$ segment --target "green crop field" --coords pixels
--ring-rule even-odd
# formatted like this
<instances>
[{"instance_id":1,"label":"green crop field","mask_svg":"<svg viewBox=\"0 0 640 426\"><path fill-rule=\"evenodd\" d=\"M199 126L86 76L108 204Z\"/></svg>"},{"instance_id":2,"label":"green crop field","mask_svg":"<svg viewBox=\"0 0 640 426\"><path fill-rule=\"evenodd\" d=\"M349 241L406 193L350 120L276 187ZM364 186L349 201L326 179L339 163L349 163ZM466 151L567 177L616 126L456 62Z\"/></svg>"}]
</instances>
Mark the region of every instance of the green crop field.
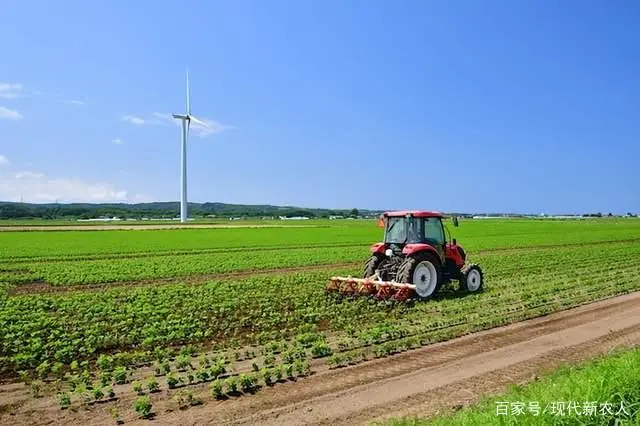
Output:
<instances>
[{"instance_id":1,"label":"green crop field","mask_svg":"<svg viewBox=\"0 0 640 426\"><path fill-rule=\"evenodd\" d=\"M210 382L213 394L220 396L238 386L249 389L260 380L268 383L280 377L304 376L315 370L331 369L389 355L467 333L513 322L640 289L640 219L540 220L463 220L460 227L448 229L485 273L485 290L477 294L463 294L454 287L445 289L436 299L427 301L382 302L367 298L338 298L323 291L331 275L360 275L370 245L382 237L374 221L324 221L318 227L292 228L0 232L0 373L8 380L21 379L30 383L56 383L56 393L87 399L117 385L158 380L160 389Z\"/></svg>"}]
</instances>

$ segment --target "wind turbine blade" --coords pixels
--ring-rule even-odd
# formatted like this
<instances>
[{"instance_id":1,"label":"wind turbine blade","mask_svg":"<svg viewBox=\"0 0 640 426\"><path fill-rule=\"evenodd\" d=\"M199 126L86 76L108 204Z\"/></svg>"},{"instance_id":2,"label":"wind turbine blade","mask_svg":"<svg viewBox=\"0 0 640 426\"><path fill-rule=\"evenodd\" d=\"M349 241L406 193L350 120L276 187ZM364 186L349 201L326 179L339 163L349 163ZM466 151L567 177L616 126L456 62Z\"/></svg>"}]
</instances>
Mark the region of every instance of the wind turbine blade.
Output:
<instances>
[{"instance_id":1,"label":"wind turbine blade","mask_svg":"<svg viewBox=\"0 0 640 426\"><path fill-rule=\"evenodd\" d=\"M188 69L186 71L186 91L187 115L191 115L190 93L189 80L189 76Z\"/></svg>"},{"instance_id":2,"label":"wind turbine blade","mask_svg":"<svg viewBox=\"0 0 640 426\"><path fill-rule=\"evenodd\" d=\"M209 125L204 122L193 116L190 116L190 121L196 122L195 123L205 127L209 127Z\"/></svg>"}]
</instances>

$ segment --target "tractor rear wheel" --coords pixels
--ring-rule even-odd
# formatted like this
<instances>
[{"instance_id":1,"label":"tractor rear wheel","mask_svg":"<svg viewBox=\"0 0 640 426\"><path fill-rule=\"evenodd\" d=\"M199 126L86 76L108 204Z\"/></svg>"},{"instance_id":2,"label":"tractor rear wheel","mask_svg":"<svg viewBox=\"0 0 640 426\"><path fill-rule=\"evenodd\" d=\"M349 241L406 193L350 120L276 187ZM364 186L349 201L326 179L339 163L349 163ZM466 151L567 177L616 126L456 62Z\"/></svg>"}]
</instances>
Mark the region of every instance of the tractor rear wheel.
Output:
<instances>
[{"instance_id":1,"label":"tractor rear wheel","mask_svg":"<svg viewBox=\"0 0 640 426\"><path fill-rule=\"evenodd\" d=\"M442 283L442 273L440 263L435 256L429 253L419 253L416 255L407 257L400 267L397 274L399 282L414 284L416 287L415 292L421 298L426 299L435 295L439 289Z\"/></svg>"},{"instance_id":2,"label":"tractor rear wheel","mask_svg":"<svg viewBox=\"0 0 640 426\"><path fill-rule=\"evenodd\" d=\"M363 278L368 278L374 275L384 259L383 257L377 254L374 254L367 260L364 266Z\"/></svg>"},{"instance_id":3,"label":"tractor rear wheel","mask_svg":"<svg viewBox=\"0 0 640 426\"><path fill-rule=\"evenodd\" d=\"M483 273L480 267L476 264L467 264L461 269L460 274L460 288L468 292L479 292L483 290L483 286L484 280Z\"/></svg>"}]
</instances>

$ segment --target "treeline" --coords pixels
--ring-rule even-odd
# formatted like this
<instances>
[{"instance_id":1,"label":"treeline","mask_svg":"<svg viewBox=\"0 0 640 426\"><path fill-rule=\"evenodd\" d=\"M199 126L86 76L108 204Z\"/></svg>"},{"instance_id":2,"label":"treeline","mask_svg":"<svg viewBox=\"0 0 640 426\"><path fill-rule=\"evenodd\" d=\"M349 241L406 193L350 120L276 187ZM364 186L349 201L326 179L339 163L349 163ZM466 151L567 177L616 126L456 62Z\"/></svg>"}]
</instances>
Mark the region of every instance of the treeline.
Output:
<instances>
[{"instance_id":1,"label":"treeline","mask_svg":"<svg viewBox=\"0 0 640 426\"><path fill-rule=\"evenodd\" d=\"M1 202L0 207L0 219L95 219L105 217L117 217L123 219L138 219L147 218L151 219L174 218L179 216L180 206L178 202L162 202L131 204L118 203L114 204L85 204L81 203L61 204L40 204ZM201 218L214 216L227 218L234 217L277 217L281 216L292 217L304 216L311 218L324 218L332 216L355 217L362 214L375 214L374 212L360 211L356 209L344 210L318 209L307 209L289 206L253 205L243 205L219 203L189 203L189 217L196 218Z\"/></svg>"}]
</instances>

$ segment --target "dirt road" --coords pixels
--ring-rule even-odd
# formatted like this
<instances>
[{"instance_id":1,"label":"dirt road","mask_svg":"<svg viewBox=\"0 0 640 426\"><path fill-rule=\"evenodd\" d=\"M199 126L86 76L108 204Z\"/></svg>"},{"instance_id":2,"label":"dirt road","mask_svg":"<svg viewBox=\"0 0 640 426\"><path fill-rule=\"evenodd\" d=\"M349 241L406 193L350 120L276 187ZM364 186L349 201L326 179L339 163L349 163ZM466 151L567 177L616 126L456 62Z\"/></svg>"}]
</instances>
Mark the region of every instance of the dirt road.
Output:
<instances>
[{"instance_id":1,"label":"dirt road","mask_svg":"<svg viewBox=\"0 0 640 426\"><path fill-rule=\"evenodd\" d=\"M612 348L640 344L640 291L535 319L477 333L392 356L336 370L322 370L308 378L264 388L254 395L217 401L210 396L207 385L194 386L193 391L203 399L204 404L187 409L168 411L173 393L162 392L153 395L153 410L157 415L151 423L173 425L233 424L244 425L353 425L405 415L431 415L473 402L483 395L504 390L508 384L526 382L545 370L605 353ZM112 420L106 406L86 409L61 411L55 402L30 398L23 384L0 385L0 402L16 401L0 410L0 424L110 424ZM132 407L136 396L128 385L120 391L117 405L126 424L148 425L150 421L136 419Z\"/></svg>"}]
</instances>

